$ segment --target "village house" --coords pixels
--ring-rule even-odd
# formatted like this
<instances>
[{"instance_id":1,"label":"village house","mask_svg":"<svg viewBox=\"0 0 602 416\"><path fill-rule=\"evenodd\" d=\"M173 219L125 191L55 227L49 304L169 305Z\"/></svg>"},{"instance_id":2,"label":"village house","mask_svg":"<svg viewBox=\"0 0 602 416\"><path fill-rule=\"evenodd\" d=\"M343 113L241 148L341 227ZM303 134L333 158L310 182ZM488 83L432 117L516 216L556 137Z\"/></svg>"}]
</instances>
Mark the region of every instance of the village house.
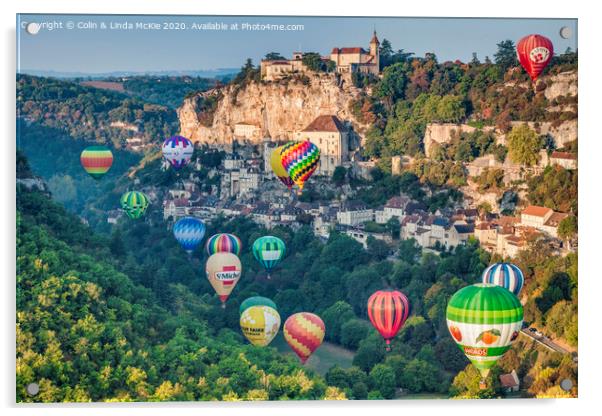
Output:
<instances>
[{"instance_id":1,"label":"village house","mask_svg":"<svg viewBox=\"0 0 602 416\"><path fill-rule=\"evenodd\" d=\"M393 241L390 233L379 233L369 232L357 227L346 227L343 233L357 241L363 245L364 249L368 248L367 242L369 237L384 241L390 245Z\"/></svg>"},{"instance_id":2,"label":"village house","mask_svg":"<svg viewBox=\"0 0 602 416\"><path fill-rule=\"evenodd\" d=\"M416 240L417 244L424 248L431 248L436 247L447 248L454 247L465 244L468 240L475 232L475 224L467 222L463 220L453 221L449 218L439 215L429 215L423 212L417 212L411 215L406 215L401 222L401 239L408 239L412 238Z\"/></svg>"},{"instance_id":3,"label":"village house","mask_svg":"<svg viewBox=\"0 0 602 416\"><path fill-rule=\"evenodd\" d=\"M355 226L362 224L368 221L373 221L374 217L374 212L372 209L368 208L366 204L360 201L347 201L342 204L341 208L337 214L337 222L342 225Z\"/></svg>"},{"instance_id":4,"label":"village house","mask_svg":"<svg viewBox=\"0 0 602 416\"><path fill-rule=\"evenodd\" d=\"M511 373L503 374L499 376L500 383L502 387L506 393L518 392L520 388L520 381L517 374L514 368Z\"/></svg>"},{"instance_id":5,"label":"village house","mask_svg":"<svg viewBox=\"0 0 602 416\"><path fill-rule=\"evenodd\" d=\"M190 208L188 199L184 198L178 198L176 199L168 199L163 202L163 217L166 221L170 218L175 221L177 219L189 215L189 208Z\"/></svg>"},{"instance_id":6,"label":"village house","mask_svg":"<svg viewBox=\"0 0 602 416\"><path fill-rule=\"evenodd\" d=\"M410 203L410 198L403 196L397 196L390 198L384 206L382 210L375 210L375 221L380 224L384 224L388 222L391 218L396 217L399 221L403 220L405 214L405 210L406 206Z\"/></svg>"},{"instance_id":7,"label":"village house","mask_svg":"<svg viewBox=\"0 0 602 416\"><path fill-rule=\"evenodd\" d=\"M536 206L531 205L525 208L521 213L521 220L520 225L528 227L532 227L549 235L557 239L558 235L557 230L560 222L565 218L569 216L569 214L556 212L551 209L546 207Z\"/></svg>"},{"instance_id":8,"label":"village house","mask_svg":"<svg viewBox=\"0 0 602 416\"><path fill-rule=\"evenodd\" d=\"M235 139L244 140L251 140L259 138L261 131L260 127L256 123L243 121L245 122L239 122L234 125L234 130L233 134Z\"/></svg>"},{"instance_id":9,"label":"village house","mask_svg":"<svg viewBox=\"0 0 602 416\"><path fill-rule=\"evenodd\" d=\"M554 151L550 156L549 160L551 165L558 165L568 170L572 170L577 169L577 155L573 153Z\"/></svg>"},{"instance_id":10,"label":"village house","mask_svg":"<svg viewBox=\"0 0 602 416\"><path fill-rule=\"evenodd\" d=\"M320 115L301 131L296 133L297 140L308 140L317 146L320 150L320 161L316 174L331 176L337 166L340 166L349 159L349 132L336 115Z\"/></svg>"}]
</instances>

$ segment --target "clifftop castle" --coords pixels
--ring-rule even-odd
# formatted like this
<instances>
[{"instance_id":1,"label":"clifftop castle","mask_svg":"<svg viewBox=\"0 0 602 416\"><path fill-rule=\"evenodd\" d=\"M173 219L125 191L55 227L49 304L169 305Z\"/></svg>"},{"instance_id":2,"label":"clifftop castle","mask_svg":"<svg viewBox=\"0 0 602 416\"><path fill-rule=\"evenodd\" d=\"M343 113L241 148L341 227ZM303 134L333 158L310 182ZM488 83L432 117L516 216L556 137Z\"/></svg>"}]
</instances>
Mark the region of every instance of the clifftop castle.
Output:
<instances>
[{"instance_id":1,"label":"clifftop castle","mask_svg":"<svg viewBox=\"0 0 602 416\"><path fill-rule=\"evenodd\" d=\"M334 47L331 52L330 56L322 57L322 61L331 61L335 63L337 73L352 73L356 72L368 74L378 75L380 62L379 49L380 44L375 30L367 51L361 47ZM261 60L261 72L262 78L268 81L278 80L285 76L296 73L302 73L308 70L303 63L303 58L304 54L301 52L294 52L291 60Z\"/></svg>"}]
</instances>

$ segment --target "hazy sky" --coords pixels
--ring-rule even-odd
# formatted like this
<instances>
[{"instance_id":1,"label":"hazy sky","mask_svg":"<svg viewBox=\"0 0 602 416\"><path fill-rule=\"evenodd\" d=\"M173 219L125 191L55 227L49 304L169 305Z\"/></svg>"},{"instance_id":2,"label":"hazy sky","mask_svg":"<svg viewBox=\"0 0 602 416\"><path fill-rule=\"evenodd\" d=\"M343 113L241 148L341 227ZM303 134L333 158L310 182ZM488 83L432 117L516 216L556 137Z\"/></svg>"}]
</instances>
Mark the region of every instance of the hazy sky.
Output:
<instances>
[{"instance_id":1,"label":"hazy sky","mask_svg":"<svg viewBox=\"0 0 602 416\"><path fill-rule=\"evenodd\" d=\"M440 61L459 59L469 61L475 51L482 61L488 54L492 59L498 42L505 39L517 40L530 33L538 33L551 38L557 52L564 52L567 47L577 48L577 19L464 19L406 18L260 17L95 15L25 15L17 15L18 68L67 72L99 73L117 71L197 70L238 67L250 56L256 64L267 52L276 51L288 57L294 50L313 51L328 54L333 47L360 46L367 48L373 29L377 31L379 39L387 38L394 48L413 52L420 57L426 52L434 52ZM303 25L303 30L276 31L260 30L240 30L243 23ZM138 23L172 24L166 29L111 29L110 24ZM228 30L204 30L191 28L193 24L224 23ZM24 26L31 21L42 25L36 35L28 34ZM563 27L568 27L572 33L568 39L563 39L558 32ZM86 22L98 25L96 29L77 28L78 24L88 26ZM238 22L238 30L231 29L230 25ZM67 29L72 23L76 28ZM105 29L100 28L101 23L106 25Z\"/></svg>"}]
</instances>

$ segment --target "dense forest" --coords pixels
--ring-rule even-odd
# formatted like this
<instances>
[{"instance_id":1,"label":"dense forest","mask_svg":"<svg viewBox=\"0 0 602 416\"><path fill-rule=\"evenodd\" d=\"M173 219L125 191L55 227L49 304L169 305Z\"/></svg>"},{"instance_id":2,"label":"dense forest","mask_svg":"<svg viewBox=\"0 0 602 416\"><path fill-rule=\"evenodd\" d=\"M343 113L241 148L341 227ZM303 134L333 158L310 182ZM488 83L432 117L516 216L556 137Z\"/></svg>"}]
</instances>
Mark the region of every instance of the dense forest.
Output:
<instances>
[{"instance_id":1,"label":"dense forest","mask_svg":"<svg viewBox=\"0 0 602 416\"><path fill-rule=\"evenodd\" d=\"M17 115L29 121L37 122L47 127L60 129L75 139L82 139L86 141L110 144L118 148L125 145L125 140L136 133L132 130L126 130L111 123L123 123L134 128L148 142L159 142L165 137L175 133L179 127L175 110L161 105L149 103L122 93L89 87L73 82L20 74L17 78Z\"/></svg>"},{"instance_id":2,"label":"dense forest","mask_svg":"<svg viewBox=\"0 0 602 416\"><path fill-rule=\"evenodd\" d=\"M303 368L292 359L276 354L270 349L257 348L243 343L239 332L226 327L218 329L207 321L212 307L186 288L174 282L167 286L177 297L167 310L157 298L158 288L154 291L134 282L121 270L123 264L113 259L111 241L96 235L42 192L21 187L18 191L17 238L17 401L115 401L341 399L346 397L338 388L328 386L322 378ZM31 382L39 383L40 393L33 398L24 389ZM21 159L21 177L26 176L27 164Z\"/></svg>"},{"instance_id":3,"label":"dense forest","mask_svg":"<svg viewBox=\"0 0 602 416\"><path fill-rule=\"evenodd\" d=\"M186 76L179 77L171 76L154 77L144 76L137 76L133 77L129 77L123 82L123 86L126 92L139 98L146 102L162 105L174 109L180 107L185 97L194 93L207 90L214 87L217 87L222 84L216 79Z\"/></svg>"}]
</instances>

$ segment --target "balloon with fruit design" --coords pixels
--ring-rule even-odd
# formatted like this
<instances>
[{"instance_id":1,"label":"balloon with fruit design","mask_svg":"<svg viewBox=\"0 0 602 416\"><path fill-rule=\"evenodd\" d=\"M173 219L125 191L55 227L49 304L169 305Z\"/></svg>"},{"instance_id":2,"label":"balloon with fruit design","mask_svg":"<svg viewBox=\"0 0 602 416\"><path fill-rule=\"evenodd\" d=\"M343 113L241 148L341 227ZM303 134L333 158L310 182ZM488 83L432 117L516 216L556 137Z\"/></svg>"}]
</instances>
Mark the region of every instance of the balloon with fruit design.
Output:
<instances>
[{"instance_id":1,"label":"balloon with fruit design","mask_svg":"<svg viewBox=\"0 0 602 416\"><path fill-rule=\"evenodd\" d=\"M503 287L492 284L482 283L462 288L453 295L448 304L446 314L448 328L452 337L462 351L479 371L484 379L500 357L507 351L518 336L523 320L523 308L517 297L511 292Z\"/></svg>"}]
</instances>

